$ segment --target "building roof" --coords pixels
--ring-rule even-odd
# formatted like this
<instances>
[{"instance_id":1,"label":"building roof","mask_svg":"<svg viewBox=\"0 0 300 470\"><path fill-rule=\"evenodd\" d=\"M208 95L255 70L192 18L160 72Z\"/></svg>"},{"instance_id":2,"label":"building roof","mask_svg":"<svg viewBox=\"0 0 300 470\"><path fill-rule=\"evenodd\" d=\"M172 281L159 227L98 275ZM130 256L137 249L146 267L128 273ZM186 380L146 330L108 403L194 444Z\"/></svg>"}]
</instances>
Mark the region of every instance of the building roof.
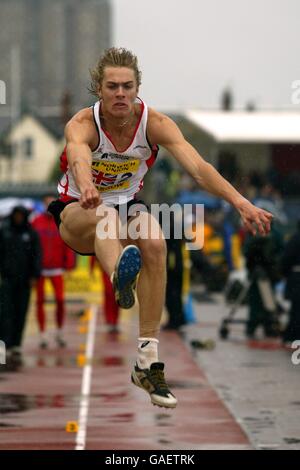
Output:
<instances>
[{"instance_id":1,"label":"building roof","mask_svg":"<svg viewBox=\"0 0 300 470\"><path fill-rule=\"evenodd\" d=\"M10 127L11 123L11 118L8 116L0 116L0 140L2 139L7 132Z\"/></svg>"},{"instance_id":2,"label":"building roof","mask_svg":"<svg viewBox=\"0 0 300 470\"><path fill-rule=\"evenodd\" d=\"M24 118L29 117L35 120L43 126L54 138L59 139L63 138L64 132L64 125L60 116L39 116L31 113L24 113L17 122L13 122L13 124L10 116L0 116L0 140L4 138L8 135L10 131L21 123Z\"/></svg>"},{"instance_id":3,"label":"building roof","mask_svg":"<svg viewBox=\"0 0 300 470\"><path fill-rule=\"evenodd\" d=\"M59 139L63 137L64 133L64 125L60 116L51 116L47 117L37 116L33 116L55 137L55 138Z\"/></svg>"},{"instance_id":4,"label":"building roof","mask_svg":"<svg viewBox=\"0 0 300 470\"><path fill-rule=\"evenodd\" d=\"M184 114L187 119L210 136L216 141L220 143L228 143L230 142L239 143L300 143L300 112L275 111L271 112L253 111L254 112L238 111L205 111L188 110Z\"/></svg>"}]
</instances>

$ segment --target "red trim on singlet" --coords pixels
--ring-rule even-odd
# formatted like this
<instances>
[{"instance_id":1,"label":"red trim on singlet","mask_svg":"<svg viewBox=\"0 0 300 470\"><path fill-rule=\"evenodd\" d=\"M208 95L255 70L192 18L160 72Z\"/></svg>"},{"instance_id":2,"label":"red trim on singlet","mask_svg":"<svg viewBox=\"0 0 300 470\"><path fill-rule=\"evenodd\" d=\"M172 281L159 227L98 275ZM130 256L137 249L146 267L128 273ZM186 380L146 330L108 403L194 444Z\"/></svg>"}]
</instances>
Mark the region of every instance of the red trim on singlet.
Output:
<instances>
[{"instance_id":1,"label":"red trim on singlet","mask_svg":"<svg viewBox=\"0 0 300 470\"><path fill-rule=\"evenodd\" d=\"M61 183L61 179L58 184L62 189L63 187L64 193L62 194L61 192L61 196L65 196L69 197L67 195L69 187L69 178L67 173L68 167L67 153L67 149L66 146L65 146L62 153L60 157L60 168L61 170L64 174L66 178L66 183L64 184Z\"/></svg>"},{"instance_id":2,"label":"red trim on singlet","mask_svg":"<svg viewBox=\"0 0 300 470\"><path fill-rule=\"evenodd\" d=\"M156 160L158 152L159 149L157 145L154 145L152 148L152 153L150 157L146 160L146 163L149 170L152 167Z\"/></svg>"},{"instance_id":3,"label":"red trim on singlet","mask_svg":"<svg viewBox=\"0 0 300 470\"><path fill-rule=\"evenodd\" d=\"M60 168L63 173L67 173L66 172L68 168L67 151L67 147L65 146L62 153L60 157Z\"/></svg>"},{"instance_id":4,"label":"red trim on singlet","mask_svg":"<svg viewBox=\"0 0 300 470\"><path fill-rule=\"evenodd\" d=\"M152 167L156 160L158 154L159 148L157 145L153 145L152 148L152 153L150 157L146 160L146 163L149 170ZM139 185L138 189L134 195L134 199L135 198L139 191L143 188L144 184L144 180L142 179Z\"/></svg>"},{"instance_id":5,"label":"red trim on singlet","mask_svg":"<svg viewBox=\"0 0 300 470\"><path fill-rule=\"evenodd\" d=\"M58 200L59 200L63 202L67 202L71 201L76 202L78 201L78 199L68 195L64 194L60 194L58 198Z\"/></svg>"},{"instance_id":6,"label":"red trim on singlet","mask_svg":"<svg viewBox=\"0 0 300 470\"><path fill-rule=\"evenodd\" d=\"M134 195L134 199L136 196L143 187L144 186L144 182L142 179L139 185L138 189Z\"/></svg>"},{"instance_id":7,"label":"red trim on singlet","mask_svg":"<svg viewBox=\"0 0 300 470\"><path fill-rule=\"evenodd\" d=\"M59 186L63 188L64 189L64 193L60 193L66 196L69 188L69 179L68 174L65 174L66 180L66 182L64 186L61 182L60 180L59 182Z\"/></svg>"},{"instance_id":8,"label":"red trim on singlet","mask_svg":"<svg viewBox=\"0 0 300 470\"><path fill-rule=\"evenodd\" d=\"M99 115L99 120L100 123L101 129L109 140L113 146L117 153L123 153L128 150L128 149L132 144L134 140L140 124L141 122L145 106L143 101L141 99L141 103L142 107L140 116L134 131L134 133L130 143L126 149L122 150L118 150L115 145L110 136L101 125L101 120ZM100 115L101 109L101 101L100 103L99 109L99 113Z\"/></svg>"}]
</instances>

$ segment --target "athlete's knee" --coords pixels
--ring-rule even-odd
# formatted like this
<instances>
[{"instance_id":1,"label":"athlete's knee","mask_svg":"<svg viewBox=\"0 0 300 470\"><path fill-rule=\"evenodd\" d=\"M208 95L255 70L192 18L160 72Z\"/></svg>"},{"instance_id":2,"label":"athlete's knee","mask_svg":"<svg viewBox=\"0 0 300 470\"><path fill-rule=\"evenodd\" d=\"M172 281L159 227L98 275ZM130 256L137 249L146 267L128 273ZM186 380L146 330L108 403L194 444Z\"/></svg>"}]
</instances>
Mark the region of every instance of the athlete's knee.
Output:
<instances>
[{"instance_id":1,"label":"athlete's knee","mask_svg":"<svg viewBox=\"0 0 300 470\"><path fill-rule=\"evenodd\" d=\"M166 260L167 250L166 243L164 239L150 239L142 250L142 254L143 262L146 266L156 268L160 268L164 269L166 264Z\"/></svg>"},{"instance_id":2,"label":"athlete's knee","mask_svg":"<svg viewBox=\"0 0 300 470\"><path fill-rule=\"evenodd\" d=\"M95 232L97 221L96 215L91 211L85 211L84 214L76 212L72 208L66 207L61 214L61 227L63 228L63 232L72 235L88 237Z\"/></svg>"}]
</instances>

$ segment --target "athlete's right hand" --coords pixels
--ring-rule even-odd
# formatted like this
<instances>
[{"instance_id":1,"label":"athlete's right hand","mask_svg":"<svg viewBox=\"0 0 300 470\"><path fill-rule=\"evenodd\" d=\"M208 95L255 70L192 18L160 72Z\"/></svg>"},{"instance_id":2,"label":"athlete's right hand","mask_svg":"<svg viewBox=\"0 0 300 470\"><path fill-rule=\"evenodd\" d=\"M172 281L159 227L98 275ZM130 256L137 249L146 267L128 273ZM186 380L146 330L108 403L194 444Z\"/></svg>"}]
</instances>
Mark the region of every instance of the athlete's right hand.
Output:
<instances>
[{"instance_id":1,"label":"athlete's right hand","mask_svg":"<svg viewBox=\"0 0 300 470\"><path fill-rule=\"evenodd\" d=\"M79 202L80 206L85 209L93 209L99 206L99 205L102 201L99 193L95 186L91 186L81 191L81 196Z\"/></svg>"}]
</instances>

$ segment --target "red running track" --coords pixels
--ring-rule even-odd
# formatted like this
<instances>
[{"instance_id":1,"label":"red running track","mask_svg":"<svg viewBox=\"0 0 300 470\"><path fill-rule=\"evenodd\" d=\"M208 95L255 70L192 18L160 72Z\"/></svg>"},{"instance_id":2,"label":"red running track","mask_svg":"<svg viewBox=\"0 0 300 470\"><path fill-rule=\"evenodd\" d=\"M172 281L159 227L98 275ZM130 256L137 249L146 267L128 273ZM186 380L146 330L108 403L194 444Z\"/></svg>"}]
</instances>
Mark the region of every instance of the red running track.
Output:
<instances>
[{"instance_id":1,"label":"red running track","mask_svg":"<svg viewBox=\"0 0 300 470\"><path fill-rule=\"evenodd\" d=\"M179 403L175 410L154 407L145 392L131 384L130 373L135 360L137 327L135 319L122 325L122 334L106 333L98 318L93 330L93 312L86 323L75 318L68 318L66 338L69 346L64 350L54 349L43 351L38 350L36 337L26 339L24 353L24 366L17 372L0 372L0 449L55 450L70 449L141 450L230 449L251 449L252 447L243 431L234 419L209 383L181 338L174 332L162 332L160 339L160 359L166 363L166 378ZM87 341L93 350L90 362L84 357L83 346ZM74 421L79 427L76 432L66 432L66 424ZM82 395L83 375L85 380L86 395Z\"/></svg>"}]
</instances>

